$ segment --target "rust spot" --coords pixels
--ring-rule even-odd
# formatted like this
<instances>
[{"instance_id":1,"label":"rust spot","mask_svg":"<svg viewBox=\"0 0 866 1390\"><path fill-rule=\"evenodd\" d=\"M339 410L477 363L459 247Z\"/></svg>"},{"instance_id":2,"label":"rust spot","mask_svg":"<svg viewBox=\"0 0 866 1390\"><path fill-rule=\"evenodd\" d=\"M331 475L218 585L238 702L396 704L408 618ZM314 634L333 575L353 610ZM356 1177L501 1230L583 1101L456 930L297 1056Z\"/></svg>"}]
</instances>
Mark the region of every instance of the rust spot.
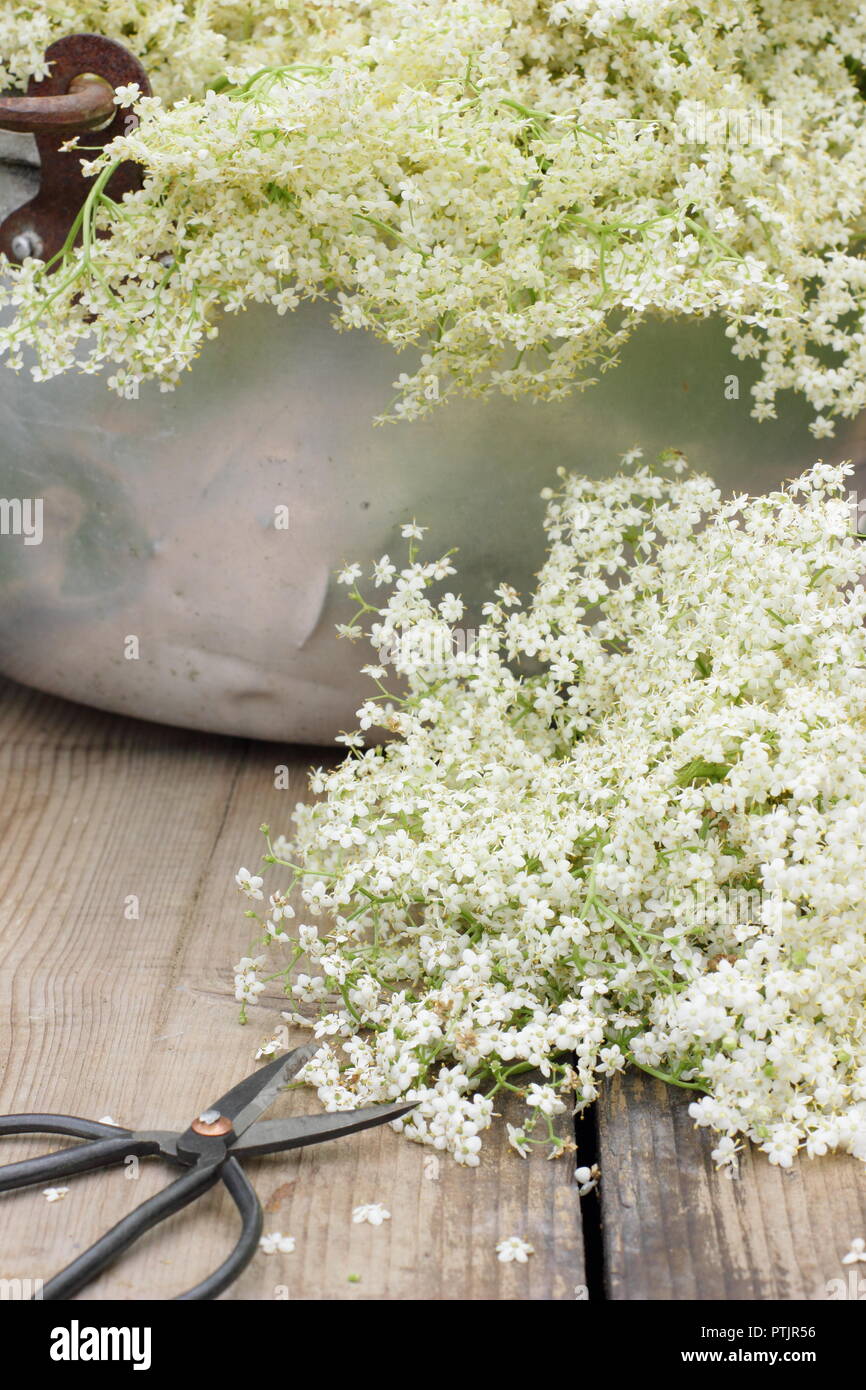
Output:
<instances>
[{"instance_id":1,"label":"rust spot","mask_svg":"<svg viewBox=\"0 0 866 1390\"><path fill-rule=\"evenodd\" d=\"M272 1193L264 1205L264 1209L266 1213L274 1213L279 1211L284 1201L291 1195L294 1184L294 1180L290 1180L277 1187Z\"/></svg>"},{"instance_id":2,"label":"rust spot","mask_svg":"<svg viewBox=\"0 0 866 1390\"><path fill-rule=\"evenodd\" d=\"M81 151L60 149L70 132L69 120L86 133L83 143L88 157L115 137L127 133L129 112L110 101L110 119L95 129L87 127L109 110L105 92L136 81L143 95L151 94L147 75L140 62L119 43L95 34L74 34L57 40L45 52L47 76L31 79L26 97L4 97L0 106L0 127L35 130L40 159L40 191L28 203L12 212L0 226L0 249L13 261L20 259L13 244L18 237L31 238L40 247L39 257L46 262L59 252L92 186L92 180L81 175ZM117 167L105 190L118 203L127 192L141 188L144 170L128 160Z\"/></svg>"}]
</instances>

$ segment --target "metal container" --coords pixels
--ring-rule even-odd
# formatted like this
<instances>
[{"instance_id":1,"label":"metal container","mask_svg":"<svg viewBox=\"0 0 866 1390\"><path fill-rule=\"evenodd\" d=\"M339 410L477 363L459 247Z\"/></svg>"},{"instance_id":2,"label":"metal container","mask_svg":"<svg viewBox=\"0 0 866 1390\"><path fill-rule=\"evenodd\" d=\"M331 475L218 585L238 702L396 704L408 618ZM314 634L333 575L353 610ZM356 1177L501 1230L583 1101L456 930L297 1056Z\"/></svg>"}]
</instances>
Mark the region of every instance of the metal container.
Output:
<instances>
[{"instance_id":1,"label":"metal container","mask_svg":"<svg viewBox=\"0 0 866 1390\"><path fill-rule=\"evenodd\" d=\"M541 491L561 465L598 476L616 469L621 453L638 444L647 456L673 445L730 490L767 490L821 457L834 460L863 457L863 418L818 447L808 432L809 409L796 397L782 400L779 421L759 425L750 418L749 372L731 356L720 322L680 320L650 324L637 332L618 366L588 391L556 404L463 401L441 406L420 423L374 426L373 417L389 405L401 361L365 333L334 333L326 306L308 305L283 319L264 306L227 319L175 394L146 385L137 400L117 399L99 379L71 374L41 385L0 367L0 498L43 501L42 543L12 533L0 537L0 671L38 688L111 710L192 728L305 743L323 743L356 724L354 712L370 686L358 673L369 652L336 637L333 627L353 610L333 576L343 561L405 556L398 524L413 517L428 528L424 551L434 554L459 546L454 589L470 601L469 625L493 587L504 578L525 591L544 554ZM36 174L8 157L0 176L0 212L22 202ZM6 150L33 160L20 141L6 140Z\"/></svg>"}]
</instances>

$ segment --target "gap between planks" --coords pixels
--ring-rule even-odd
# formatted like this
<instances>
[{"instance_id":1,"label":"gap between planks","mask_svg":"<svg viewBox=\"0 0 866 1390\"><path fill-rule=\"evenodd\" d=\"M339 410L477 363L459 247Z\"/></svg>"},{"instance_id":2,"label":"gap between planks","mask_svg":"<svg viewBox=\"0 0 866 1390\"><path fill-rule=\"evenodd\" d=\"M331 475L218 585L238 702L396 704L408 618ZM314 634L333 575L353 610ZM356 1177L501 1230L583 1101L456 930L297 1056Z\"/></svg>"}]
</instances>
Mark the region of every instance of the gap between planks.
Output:
<instances>
[{"instance_id":1,"label":"gap between planks","mask_svg":"<svg viewBox=\"0 0 866 1390\"><path fill-rule=\"evenodd\" d=\"M697 1130L688 1113L689 1095L634 1070L610 1084L597 1107L606 1288L608 1297L619 1300L821 1300L849 1296L849 1275L862 1273L860 1296L866 1296L866 1266L843 1267L841 1260L854 1237L866 1235L866 1164L845 1154L797 1160L789 1171L773 1165L753 1147L740 1156L739 1175L733 1178L716 1170L709 1153L716 1142L706 1130Z\"/></svg>"},{"instance_id":2,"label":"gap between planks","mask_svg":"<svg viewBox=\"0 0 866 1390\"><path fill-rule=\"evenodd\" d=\"M231 963L245 948L242 905L231 890L234 869L259 855L258 824L266 817L277 829L307 788L301 772L316 753L202 735L110 716L0 682L0 811L4 850L0 899L3 938L2 1109L38 1108L113 1115L123 1123L184 1126L192 1110L248 1071L255 1047L279 1019L280 997L271 996L246 1030L239 1028L231 999ZM260 1160L248 1166L267 1208L266 1227L296 1236L296 1254L258 1258L228 1296L241 1298L408 1299L573 1299L584 1284L615 1300L826 1299L831 1280L850 1277L839 1261L854 1236L866 1234L866 1168L852 1158L801 1161L787 1174L756 1153L745 1154L735 1182L716 1172L708 1155L713 1141L687 1117L688 1097L636 1072L608 1087L594 1115L603 1179L600 1192L601 1243L589 1232L591 1270L585 1273L581 1217L568 1162L520 1161L506 1146L501 1129L486 1138L482 1168L467 1171L387 1132L373 1131L297 1155ZM45 1277L167 1178L160 1164L144 1164L134 1185L117 1173L76 1178L64 1203L48 1205L38 1192L8 1195L0 1277ZM181 1214L93 1285L87 1297L163 1298L195 1282L227 1250L236 1230L231 1203L212 1193L197 1211ZM525 1266L499 1264L492 1253L496 1239L523 1234L538 1252ZM351 1225L351 1208L366 1201L383 1201L393 1216L382 1228ZM287 792L273 788L273 767L288 761L297 771ZM133 892L142 900L139 922L124 921L123 900ZM7 1139L2 1152L11 1161L30 1149ZM314 1096L296 1093L293 1105L315 1106Z\"/></svg>"}]
</instances>

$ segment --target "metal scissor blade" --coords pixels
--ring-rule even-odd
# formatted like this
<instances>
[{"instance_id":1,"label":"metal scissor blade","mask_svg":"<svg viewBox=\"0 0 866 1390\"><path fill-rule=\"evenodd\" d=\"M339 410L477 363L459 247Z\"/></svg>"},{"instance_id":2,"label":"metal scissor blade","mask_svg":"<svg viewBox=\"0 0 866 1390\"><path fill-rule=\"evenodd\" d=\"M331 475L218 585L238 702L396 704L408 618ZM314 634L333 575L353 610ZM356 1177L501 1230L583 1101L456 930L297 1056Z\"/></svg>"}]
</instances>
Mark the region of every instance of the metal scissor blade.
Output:
<instances>
[{"instance_id":1,"label":"metal scissor blade","mask_svg":"<svg viewBox=\"0 0 866 1390\"><path fill-rule=\"evenodd\" d=\"M315 1042L298 1048L257 1070L212 1104L208 1109L231 1120L236 1135L241 1136L272 1103L282 1088L321 1047L321 1043Z\"/></svg>"},{"instance_id":2,"label":"metal scissor blade","mask_svg":"<svg viewBox=\"0 0 866 1390\"><path fill-rule=\"evenodd\" d=\"M234 1156L246 1157L287 1150L322 1142L397 1119L411 1111L418 1102L400 1102L392 1104L382 1104L351 1111L329 1112L260 1122L249 1129L245 1136L232 1145L231 1152Z\"/></svg>"}]
</instances>

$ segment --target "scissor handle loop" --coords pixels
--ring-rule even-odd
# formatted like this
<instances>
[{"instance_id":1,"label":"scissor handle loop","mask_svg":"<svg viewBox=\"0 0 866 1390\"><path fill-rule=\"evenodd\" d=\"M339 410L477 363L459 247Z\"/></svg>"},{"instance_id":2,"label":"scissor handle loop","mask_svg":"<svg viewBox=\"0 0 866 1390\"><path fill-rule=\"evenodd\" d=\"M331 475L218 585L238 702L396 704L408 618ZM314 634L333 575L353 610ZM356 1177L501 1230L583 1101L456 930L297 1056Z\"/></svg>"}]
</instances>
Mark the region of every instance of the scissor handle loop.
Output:
<instances>
[{"instance_id":1,"label":"scissor handle loop","mask_svg":"<svg viewBox=\"0 0 866 1390\"><path fill-rule=\"evenodd\" d=\"M91 1141L0 1167L0 1193L41 1183L51 1183L61 1178L121 1163L130 1154L141 1155L157 1151L158 1144L144 1140L137 1140L129 1130L68 1116L33 1114L0 1117L0 1135L47 1133L69 1135Z\"/></svg>"},{"instance_id":2,"label":"scissor handle loop","mask_svg":"<svg viewBox=\"0 0 866 1390\"><path fill-rule=\"evenodd\" d=\"M23 1113L12 1115L0 1116L0 1135L10 1135L28 1133L62 1134L89 1140L109 1139L131 1134L132 1132L122 1127L89 1120L80 1117L57 1114L33 1113Z\"/></svg>"},{"instance_id":3,"label":"scissor handle loop","mask_svg":"<svg viewBox=\"0 0 866 1390\"><path fill-rule=\"evenodd\" d=\"M215 1298L237 1278L250 1262L257 1249L263 1226L263 1211L257 1195L241 1165L235 1158L229 1157L222 1168L221 1176L242 1217L242 1227L240 1235L233 1250L223 1263L210 1275L193 1288L182 1294L176 1296L176 1301L202 1301Z\"/></svg>"},{"instance_id":4,"label":"scissor handle loop","mask_svg":"<svg viewBox=\"0 0 866 1390\"><path fill-rule=\"evenodd\" d=\"M262 1207L250 1182L237 1159L230 1157L220 1164L194 1166L152 1198L137 1207L42 1288L41 1297L44 1301L71 1298L147 1231L193 1201L222 1179L243 1220L240 1235L230 1254L217 1269L190 1290L176 1297L181 1301L201 1301L215 1298L240 1274L255 1254L263 1225ZM70 1148L0 1167L0 1192L7 1191L119 1163L130 1154L160 1153L158 1140L137 1136L130 1130L73 1116L32 1113L0 1117L0 1136L22 1134L61 1134L90 1141Z\"/></svg>"},{"instance_id":5,"label":"scissor handle loop","mask_svg":"<svg viewBox=\"0 0 866 1390\"><path fill-rule=\"evenodd\" d=\"M242 1216L242 1230L233 1250L219 1268L186 1293L176 1296L180 1301L201 1301L214 1298L227 1287L247 1265L255 1252L262 1229L263 1215L257 1196L238 1162L231 1157L221 1164L197 1165L187 1170L175 1181L127 1215L73 1262L44 1285L40 1295L44 1301L64 1300L73 1297L146 1232L185 1207L222 1179Z\"/></svg>"},{"instance_id":6,"label":"scissor handle loop","mask_svg":"<svg viewBox=\"0 0 866 1390\"><path fill-rule=\"evenodd\" d=\"M206 1167L197 1166L186 1170L180 1177L125 1216L98 1240L44 1285L40 1295L44 1301L66 1300L72 1297L88 1284L147 1231L182 1209L215 1184L221 1174L217 1165Z\"/></svg>"}]
</instances>

